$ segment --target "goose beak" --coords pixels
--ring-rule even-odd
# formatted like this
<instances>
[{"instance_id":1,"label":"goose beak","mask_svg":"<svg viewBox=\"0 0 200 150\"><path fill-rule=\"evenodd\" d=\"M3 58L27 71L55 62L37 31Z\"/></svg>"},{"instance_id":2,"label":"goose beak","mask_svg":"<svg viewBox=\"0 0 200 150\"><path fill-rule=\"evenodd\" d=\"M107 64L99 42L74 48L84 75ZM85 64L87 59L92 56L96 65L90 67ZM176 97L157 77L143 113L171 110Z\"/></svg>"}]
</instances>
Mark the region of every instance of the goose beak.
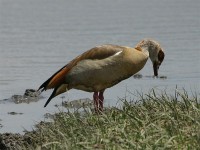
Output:
<instances>
[{"instance_id":1,"label":"goose beak","mask_svg":"<svg viewBox=\"0 0 200 150\"><path fill-rule=\"evenodd\" d=\"M154 76L156 76L157 78L158 74L158 70L160 65L158 64L160 63L154 62L153 64Z\"/></svg>"}]
</instances>

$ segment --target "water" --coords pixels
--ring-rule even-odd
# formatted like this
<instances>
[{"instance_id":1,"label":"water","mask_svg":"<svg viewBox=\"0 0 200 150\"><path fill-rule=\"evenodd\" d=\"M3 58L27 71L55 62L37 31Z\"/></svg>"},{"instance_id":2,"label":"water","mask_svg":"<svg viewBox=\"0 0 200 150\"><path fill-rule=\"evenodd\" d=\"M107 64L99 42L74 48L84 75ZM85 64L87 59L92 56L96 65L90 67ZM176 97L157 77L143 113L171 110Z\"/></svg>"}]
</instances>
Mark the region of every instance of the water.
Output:
<instances>
[{"instance_id":1,"label":"water","mask_svg":"<svg viewBox=\"0 0 200 150\"><path fill-rule=\"evenodd\" d=\"M0 0L0 100L9 98L15 94L23 94L26 89L30 88L37 89L46 79L76 56L89 49L97 45L109 43L114 44L130 46L135 46L142 38L152 38L158 41L165 50L166 56L164 61L159 71L159 75L168 76L165 80L149 78L136 79L130 78L111 88L105 92L105 105L116 106L118 99L127 96L132 97L126 91L128 90L132 92L139 91L148 92L152 87L161 90L165 89L169 92L173 92L177 85L179 89L184 88L189 92L194 91L199 94L200 88L200 27L200 13L198 12L200 5L200 0L195 0L191 1L187 0L153 0L149 1L143 0L139 1L129 0L124 1L120 0L83 0L85 1L63 0L58 1L50 0L17 0ZM45 113L53 113L58 111L58 108L54 107L55 104L60 104L62 100L60 97L65 95L65 99L71 100L83 98L92 98L92 94L85 92L76 90L72 90L53 99L47 108L43 108L44 103L52 91L43 93L44 98L37 102L26 104L0 103L0 122L3 126L0 130L0 132L22 132L24 129L31 130L34 124L42 120ZM143 75L153 75L153 69L149 60L145 67L140 73ZM9 115L8 112L13 112L24 113L21 115Z\"/></svg>"}]
</instances>

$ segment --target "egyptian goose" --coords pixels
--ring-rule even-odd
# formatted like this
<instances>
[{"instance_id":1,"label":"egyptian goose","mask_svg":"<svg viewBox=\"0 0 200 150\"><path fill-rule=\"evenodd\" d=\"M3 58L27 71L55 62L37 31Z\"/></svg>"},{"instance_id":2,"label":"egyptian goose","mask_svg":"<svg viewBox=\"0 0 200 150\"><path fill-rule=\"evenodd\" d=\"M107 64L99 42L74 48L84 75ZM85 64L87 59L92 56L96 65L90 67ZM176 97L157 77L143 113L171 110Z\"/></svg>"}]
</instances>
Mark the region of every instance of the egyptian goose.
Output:
<instances>
[{"instance_id":1,"label":"egyptian goose","mask_svg":"<svg viewBox=\"0 0 200 150\"><path fill-rule=\"evenodd\" d=\"M38 90L45 91L43 90L54 89L51 95L44 106L45 108L52 98L71 89L76 89L85 91L90 92L94 92L93 96L95 109L97 111L103 111L103 102L104 98L103 94L105 89L109 88L126 79L130 77L142 69L146 63L149 56L153 65L154 75L157 76L159 67L164 59L164 53L158 42L149 39L145 39L137 44L135 48L128 47L115 45L105 45L97 46L91 49L80 55L67 64L54 74L46 81L40 86Z\"/></svg>"}]
</instances>

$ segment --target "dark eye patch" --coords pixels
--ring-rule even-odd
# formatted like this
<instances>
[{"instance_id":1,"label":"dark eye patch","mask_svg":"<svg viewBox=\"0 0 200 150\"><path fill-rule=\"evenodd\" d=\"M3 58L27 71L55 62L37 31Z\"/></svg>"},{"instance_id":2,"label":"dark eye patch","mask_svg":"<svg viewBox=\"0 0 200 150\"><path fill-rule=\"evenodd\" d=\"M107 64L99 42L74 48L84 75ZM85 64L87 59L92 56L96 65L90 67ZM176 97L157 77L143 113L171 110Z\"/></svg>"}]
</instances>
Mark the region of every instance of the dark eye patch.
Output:
<instances>
[{"instance_id":1,"label":"dark eye patch","mask_svg":"<svg viewBox=\"0 0 200 150\"><path fill-rule=\"evenodd\" d=\"M161 63L164 59L165 55L163 51L161 49L158 53L158 59Z\"/></svg>"}]
</instances>

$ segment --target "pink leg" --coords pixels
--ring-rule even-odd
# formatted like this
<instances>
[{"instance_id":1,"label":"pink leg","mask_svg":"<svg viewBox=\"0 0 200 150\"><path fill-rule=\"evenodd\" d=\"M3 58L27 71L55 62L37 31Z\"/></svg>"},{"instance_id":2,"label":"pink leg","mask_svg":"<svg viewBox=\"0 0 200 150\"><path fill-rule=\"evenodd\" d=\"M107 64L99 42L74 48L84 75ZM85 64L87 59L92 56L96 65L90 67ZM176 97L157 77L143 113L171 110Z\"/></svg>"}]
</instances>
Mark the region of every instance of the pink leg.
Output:
<instances>
[{"instance_id":1,"label":"pink leg","mask_svg":"<svg viewBox=\"0 0 200 150\"><path fill-rule=\"evenodd\" d=\"M99 109L99 99L98 92L94 92L93 97L95 110L97 113Z\"/></svg>"},{"instance_id":2,"label":"pink leg","mask_svg":"<svg viewBox=\"0 0 200 150\"><path fill-rule=\"evenodd\" d=\"M99 92L99 110L102 111L103 111L103 105L104 95L103 97L104 90L103 90Z\"/></svg>"}]
</instances>

